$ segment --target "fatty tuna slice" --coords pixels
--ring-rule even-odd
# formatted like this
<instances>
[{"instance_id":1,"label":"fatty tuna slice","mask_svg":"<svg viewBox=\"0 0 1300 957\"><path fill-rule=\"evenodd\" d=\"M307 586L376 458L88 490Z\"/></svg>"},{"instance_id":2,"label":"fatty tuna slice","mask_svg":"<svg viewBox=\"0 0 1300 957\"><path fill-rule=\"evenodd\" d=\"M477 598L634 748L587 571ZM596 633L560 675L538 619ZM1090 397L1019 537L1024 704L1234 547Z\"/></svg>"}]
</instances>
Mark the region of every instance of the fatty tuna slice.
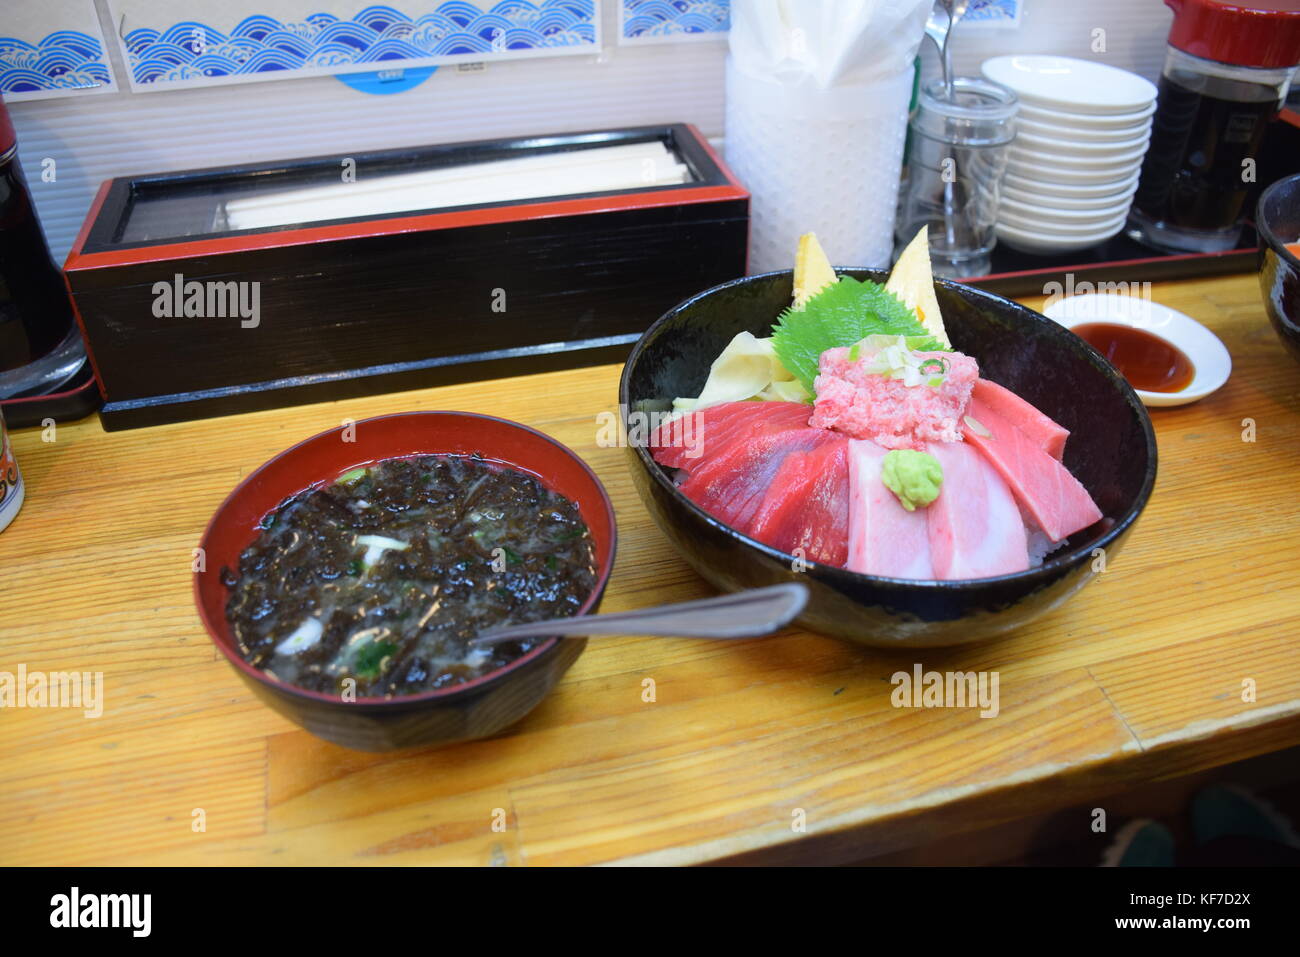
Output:
<instances>
[{"instance_id":1,"label":"fatty tuna slice","mask_svg":"<svg viewBox=\"0 0 1300 957\"><path fill-rule=\"evenodd\" d=\"M850 495L846 568L856 572L887 577L926 580L935 578L931 557L926 509L906 510L881 479L881 466L887 450L870 440L851 440L848 446L848 464Z\"/></svg>"},{"instance_id":2,"label":"fatty tuna slice","mask_svg":"<svg viewBox=\"0 0 1300 957\"><path fill-rule=\"evenodd\" d=\"M1018 428L1031 440L1059 462L1062 458L1066 441L1070 432L1015 393L996 383L985 379L977 379L972 392L972 398Z\"/></svg>"},{"instance_id":3,"label":"fatty tuna slice","mask_svg":"<svg viewBox=\"0 0 1300 957\"><path fill-rule=\"evenodd\" d=\"M1028 568L1027 534L1016 502L1005 482L974 448L965 443L929 443L927 451L939 461L944 473L939 497L927 508L930 553L935 577L941 579L968 579L1014 573Z\"/></svg>"},{"instance_id":4,"label":"fatty tuna slice","mask_svg":"<svg viewBox=\"0 0 1300 957\"><path fill-rule=\"evenodd\" d=\"M711 406L702 410L686 413L666 423L652 433L647 443L655 460L666 467L690 469L706 458L725 454L735 442L747 440L768 434L806 427L813 408L804 403L789 402L740 401Z\"/></svg>"},{"instance_id":5,"label":"fatty tuna slice","mask_svg":"<svg viewBox=\"0 0 1300 957\"><path fill-rule=\"evenodd\" d=\"M1008 420L977 399L972 399L968 413L990 434L984 435L963 422L963 435L1002 476L1027 514L1054 543L1100 520L1101 512L1086 490L1063 465Z\"/></svg>"},{"instance_id":6,"label":"fatty tuna slice","mask_svg":"<svg viewBox=\"0 0 1300 957\"><path fill-rule=\"evenodd\" d=\"M849 488L848 439L838 437L807 452L792 452L784 459L747 531L749 536L773 548L810 560L842 567L847 559L849 528Z\"/></svg>"}]
</instances>

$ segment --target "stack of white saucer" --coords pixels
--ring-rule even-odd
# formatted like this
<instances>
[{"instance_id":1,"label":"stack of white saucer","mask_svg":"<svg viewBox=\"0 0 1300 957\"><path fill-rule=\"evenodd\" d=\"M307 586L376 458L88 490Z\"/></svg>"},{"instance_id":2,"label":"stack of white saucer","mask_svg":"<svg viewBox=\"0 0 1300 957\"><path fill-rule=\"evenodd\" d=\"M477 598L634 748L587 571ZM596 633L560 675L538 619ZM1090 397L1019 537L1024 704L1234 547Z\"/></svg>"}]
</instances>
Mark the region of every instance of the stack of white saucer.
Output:
<instances>
[{"instance_id":1,"label":"stack of white saucer","mask_svg":"<svg viewBox=\"0 0 1300 957\"><path fill-rule=\"evenodd\" d=\"M1011 88L1020 99L1016 139L1010 146L996 229L999 240L1022 251L1043 255L1069 253L1101 243L1123 230L1149 140L1157 90L1148 80L1124 70L1091 61L1048 55L1011 55L992 58L982 65L984 77Z\"/></svg>"}]
</instances>

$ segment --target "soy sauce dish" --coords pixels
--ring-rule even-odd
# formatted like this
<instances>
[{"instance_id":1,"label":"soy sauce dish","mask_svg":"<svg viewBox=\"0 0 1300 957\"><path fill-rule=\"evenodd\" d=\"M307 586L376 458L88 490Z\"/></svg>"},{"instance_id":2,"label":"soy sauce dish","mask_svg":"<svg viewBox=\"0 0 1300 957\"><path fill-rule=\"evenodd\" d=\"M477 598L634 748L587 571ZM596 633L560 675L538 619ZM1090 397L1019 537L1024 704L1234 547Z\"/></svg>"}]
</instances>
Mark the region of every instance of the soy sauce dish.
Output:
<instances>
[{"instance_id":1,"label":"soy sauce dish","mask_svg":"<svg viewBox=\"0 0 1300 957\"><path fill-rule=\"evenodd\" d=\"M377 417L317 435L274 457L241 483L218 509L199 543L204 560L193 581L199 616L217 648L264 703L324 739L358 750L383 751L449 743L497 734L533 709L583 651L585 639L528 639L479 650L469 642L490 626L588 614L598 608L615 558L616 528L612 505L600 481L574 452L539 432L506 420L464 412L420 412Z\"/></svg>"},{"instance_id":2,"label":"soy sauce dish","mask_svg":"<svg viewBox=\"0 0 1300 957\"><path fill-rule=\"evenodd\" d=\"M1208 328L1185 314L1147 299L1116 293L1093 293L1062 298L1045 307L1044 314L1079 335L1117 368L1133 386L1142 402L1149 407L1178 406L1201 400L1224 386L1231 372L1231 357L1226 347Z\"/></svg>"}]
</instances>

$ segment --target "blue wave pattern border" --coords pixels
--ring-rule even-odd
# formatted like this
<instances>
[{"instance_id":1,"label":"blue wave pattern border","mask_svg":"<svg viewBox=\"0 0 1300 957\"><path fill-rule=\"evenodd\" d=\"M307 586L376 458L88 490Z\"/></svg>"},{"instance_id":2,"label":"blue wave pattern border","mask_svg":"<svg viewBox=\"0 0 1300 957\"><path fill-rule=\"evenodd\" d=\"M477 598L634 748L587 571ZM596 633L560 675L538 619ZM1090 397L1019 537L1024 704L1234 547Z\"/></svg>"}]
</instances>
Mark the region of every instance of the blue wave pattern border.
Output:
<instances>
[{"instance_id":1,"label":"blue wave pattern border","mask_svg":"<svg viewBox=\"0 0 1300 957\"><path fill-rule=\"evenodd\" d=\"M1020 0L973 0L963 17L963 21L1013 24L1018 22L1020 7Z\"/></svg>"},{"instance_id":2,"label":"blue wave pattern border","mask_svg":"<svg viewBox=\"0 0 1300 957\"><path fill-rule=\"evenodd\" d=\"M77 31L61 30L50 34L36 44L14 37L0 37L0 93L7 94L86 89L109 85L111 81L103 47L99 39Z\"/></svg>"},{"instance_id":3,"label":"blue wave pattern border","mask_svg":"<svg viewBox=\"0 0 1300 957\"><path fill-rule=\"evenodd\" d=\"M164 83L209 78L340 67L350 65L473 55L486 59L525 51L596 46L596 0L502 0L488 9L467 0L447 0L430 13L414 19L391 6L370 5L349 20L327 13L310 14L303 22L286 23L262 14L247 16L228 35L196 21L177 22L163 30L136 28L124 36L130 71L136 84Z\"/></svg>"},{"instance_id":4,"label":"blue wave pattern border","mask_svg":"<svg viewBox=\"0 0 1300 957\"><path fill-rule=\"evenodd\" d=\"M622 34L625 39L667 38L685 34L707 34L728 32L730 24L730 0L623 0Z\"/></svg>"}]
</instances>

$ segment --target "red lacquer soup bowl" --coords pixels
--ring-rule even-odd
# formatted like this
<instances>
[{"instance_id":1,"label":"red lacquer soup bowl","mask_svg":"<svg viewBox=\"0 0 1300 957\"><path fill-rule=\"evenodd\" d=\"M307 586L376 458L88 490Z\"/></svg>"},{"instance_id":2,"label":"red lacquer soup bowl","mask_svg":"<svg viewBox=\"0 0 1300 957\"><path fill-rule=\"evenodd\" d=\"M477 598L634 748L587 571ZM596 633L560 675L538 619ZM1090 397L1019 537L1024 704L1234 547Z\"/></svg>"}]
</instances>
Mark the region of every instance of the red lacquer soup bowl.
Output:
<instances>
[{"instance_id":1,"label":"red lacquer soup bowl","mask_svg":"<svg viewBox=\"0 0 1300 957\"><path fill-rule=\"evenodd\" d=\"M260 520L289 497L317 483L332 481L350 470L391 458L429 454L475 454L531 474L576 504L593 537L597 567L596 584L578 614L597 610L613 565L617 540L614 511L602 483L576 453L540 432L514 422L467 412L442 411L404 413L367 419L314 436L277 455L244 480L216 511L202 538L203 570L194 573L194 590L199 616L213 642L248 686L269 706L319 737L357 750L384 751L451 743L493 735L515 723L535 707L582 652L586 640L550 638L498 669L465 683L406 696L345 700L340 696L303 689L271 677L246 662L237 649L224 610L231 590L223 583L223 569L238 570L240 554L257 538Z\"/></svg>"}]
</instances>

